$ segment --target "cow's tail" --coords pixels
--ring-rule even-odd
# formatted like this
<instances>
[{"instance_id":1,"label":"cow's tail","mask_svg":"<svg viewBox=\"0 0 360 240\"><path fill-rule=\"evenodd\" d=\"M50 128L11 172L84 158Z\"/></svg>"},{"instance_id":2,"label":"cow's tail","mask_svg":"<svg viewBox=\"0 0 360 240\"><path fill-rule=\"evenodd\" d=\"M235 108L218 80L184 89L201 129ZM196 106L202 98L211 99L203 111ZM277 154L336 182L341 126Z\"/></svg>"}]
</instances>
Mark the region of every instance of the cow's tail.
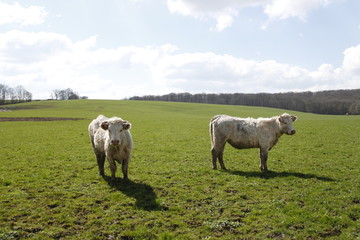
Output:
<instances>
[{"instance_id":1,"label":"cow's tail","mask_svg":"<svg viewBox=\"0 0 360 240\"><path fill-rule=\"evenodd\" d=\"M215 143L215 127L214 125L216 124L216 120L221 116L219 115L217 115L213 117L210 121L209 128L211 143L211 147L213 147Z\"/></svg>"},{"instance_id":2,"label":"cow's tail","mask_svg":"<svg viewBox=\"0 0 360 240\"><path fill-rule=\"evenodd\" d=\"M213 137L214 135L213 130L214 128L213 123L214 122L210 121L209 128L211 143L211 147L215 146L214 145L214 141Z\"/></svg>"}]
</instances>

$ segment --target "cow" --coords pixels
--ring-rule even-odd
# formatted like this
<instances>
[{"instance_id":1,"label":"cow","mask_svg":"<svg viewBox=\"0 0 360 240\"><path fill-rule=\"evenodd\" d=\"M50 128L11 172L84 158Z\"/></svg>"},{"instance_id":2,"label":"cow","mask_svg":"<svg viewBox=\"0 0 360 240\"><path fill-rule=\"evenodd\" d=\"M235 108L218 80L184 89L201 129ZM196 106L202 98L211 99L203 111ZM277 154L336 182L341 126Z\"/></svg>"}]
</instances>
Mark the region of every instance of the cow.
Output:
<instances>
[{"instance_id":1,"label":"cow","mask_svg":"<svg viewBox=\"0 0 360 240\"><path fill-rule=\"evenodd\" d=\"M284 114L270 118L260 118L256 119L252 118L245 118L233 117L225 115L217 115L212 118L210 122L211 151L212 157L213 169L217 169L217 160L218 158L221 168L226 171L226 168L223 159L224 148L226 143L228 143L235 148L239 149L258 148L260 149L260 170L264 172L268 170L267 165L268 153L275 145L278 141L281 135L285 134L290 135L294 135L296 132L293 126L293 122L296 121L297 117L284 113Z\"/></svg>"},{"instance_id":2,"label":"cow","mask_svg":"<svg viewBox=\"0 0 360 240\"><path fill-rule=\"evenodd\" d=\"M105 176L104 171L104 166L105 158L107 159L110 166L112 180L115 180L115 173L117 168L116 163L122 164L122 168L123 176L124 180L128 180L128 166L130 159L133 146L133 142L132 137L129 130L131 128L131 124L127 121L117 117L108 118L102 115L100 115L90 123L88 127L89 134L94 152L96 156L100 176Z\"/></svg>"}]
</instances>

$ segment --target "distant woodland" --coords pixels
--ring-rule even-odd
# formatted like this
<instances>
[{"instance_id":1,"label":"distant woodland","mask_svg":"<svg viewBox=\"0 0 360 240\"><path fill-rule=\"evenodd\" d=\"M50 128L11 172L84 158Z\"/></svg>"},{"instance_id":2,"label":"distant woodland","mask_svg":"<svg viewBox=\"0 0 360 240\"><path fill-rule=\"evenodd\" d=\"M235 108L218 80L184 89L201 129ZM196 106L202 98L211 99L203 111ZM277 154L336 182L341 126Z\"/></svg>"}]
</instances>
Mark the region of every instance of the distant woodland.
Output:
<instances>
[{"instance_id":1,"label":"distant woodland","mask_svg":"<svg viewBox=\"0 0 360 240\"><path fill-rule=\"evenodd\" d=\"M347 114L356 115L360 115L360 89L355 89L353 90L337 90L313 92L296 92L276 93L272 94L268 93L246 94L242 93L220 94L215 94L201 93L197 94L183 93L172 93L160 96L158 95L135 96L128 99L131 100L162 101L199 103L216 104L241 105L250 106L258 106L276 108L321 114L343 115Z\"/></svg>"},{"instance_id":2,"label":"distant woodland","mask_svg":"<svg viewBox=\"0 0 360 240\"><path fill-rule=\"evenodd\" d=\"M15 88L7 86L8 85L2 84L0 82L0 105L14 103L28 102L32 100L32 93L31 93L24 88L24 87L20 85L15 87Z\"/></svg>"}]
</instances>

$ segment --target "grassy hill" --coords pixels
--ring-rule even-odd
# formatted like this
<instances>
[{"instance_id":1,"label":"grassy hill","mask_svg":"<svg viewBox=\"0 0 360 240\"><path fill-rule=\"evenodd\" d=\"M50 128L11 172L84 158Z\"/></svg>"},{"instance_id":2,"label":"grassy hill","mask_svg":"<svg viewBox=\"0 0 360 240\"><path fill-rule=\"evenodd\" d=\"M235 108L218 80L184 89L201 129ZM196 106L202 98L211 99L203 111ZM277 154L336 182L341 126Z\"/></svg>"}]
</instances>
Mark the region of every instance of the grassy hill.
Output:
<instances>
[{"instance_id":1,"label":"grassy hill","mask_svg":"<svg viewBox=\"0 0 360 240\"><path fill-rule=\"evenodd\" d=\"M208 124L211 117L217 114L225 114L247 117L269 117L281 114L285 110L254 107L162 102L81 100L77 101L55 101L33 102L7 106L12 111L0 113L0 118L23 118L30 117L53 118L80 118L84 120L64 121L0 121L0 239L231 239L360 239L360 137L360 116L332 116L290 112L300 118L294 123L297 133L293 136L282 136L278 144L270 151L268 165L270 172L262 174L259 169L258 149L238 150L226 146L224 158L228 171L211 170ZM131 131L135 145L129 168L130 182L126 183L120 178L113 184L108 177L110 172L106 167L106 178L99 176L96 162L87 133L87 125L99 114L122 117L132 123ZM122 176L118 170L117 176Z\"/></svg>"}]
</instances>

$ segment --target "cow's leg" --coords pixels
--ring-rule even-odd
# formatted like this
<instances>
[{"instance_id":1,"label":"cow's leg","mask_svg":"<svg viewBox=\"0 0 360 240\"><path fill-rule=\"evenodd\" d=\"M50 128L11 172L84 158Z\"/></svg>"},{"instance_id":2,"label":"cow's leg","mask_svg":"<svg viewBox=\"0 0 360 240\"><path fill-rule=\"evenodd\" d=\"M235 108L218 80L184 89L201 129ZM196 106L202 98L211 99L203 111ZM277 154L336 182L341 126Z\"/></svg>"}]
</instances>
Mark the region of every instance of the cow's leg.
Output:
<instances>
[{"instance_id":1,"label":"cow's leg","mask_svg":"<svg viewBox=\"0 0 360 240\"><path fill-rule=\"evenodd\" d=\"M268 149L264 148L260 148L260 170L264 172L267 171L268 171L267 166L268 153Z\"/></svg>"},{"instance_id":2,"label":"cow's leg","mask_svg":"<svg viewBox=\"0 0 360 240\"><path fill-rule=\"evenodd\" d=\"M115 161L112 159L108 159L109 165L110 165L111 175L112 180L115 180L115 174L117 167Z\"/></svg>"},{"instance_id":3,"label":"cow's leg","mask_svg":"<svg viewBox=\"0 0 360 240\"><path fill-rule=\"evenodd\" d=\"M218 157L220 165L223 170L227 170L224 163L223 159L224 147L220 153L219 152L219 157Z\"/></svg>"},{"instance_id":4,"label":"cow's leg","mask_svg":"<svg viewBox=\"0 0 360 240\"><path fill-rule=\"evenodd\" d=\"M123 176L124 180L128 180L128 167L129 159L127 158L128 159L124 159L122 162L122 168Z\"/></svg>"},{"instance_id":5,"label":"cow's leg","mask_svg":"<svg viewBox=\"0 0 360 240\"><path fill-rule=\"evenodd\" d=\"M97 162L99 170L99 174L102 176L105 176L104 169L105 158L105 154L103 153L96 153Z\"/></svg>"},{"instance_id":6,"label":"cow's leg","mask_svg":"<svg viewBox=\"0 0 360 240\"><path fill-rule=\"evenodd\" d=\"M217 167L217 162L218 154L214 148L214 146L211 150L212 156L213 169L215 169L216 171Z\"/></svg>"},{"instance_id":7,"label":"cow's leg","mask_svg":"<svg viewBox=\"0 0 360 240\"><path fill-rule=\"evenodd\" d=\"M213 169L217 169L217 164L216 160L219 159L219 161L220 165L223 170L226 170L223 159L224 148L226 143L226 138L222 136L219 134L215 134L215 136L212 140L212 146L211 151L212 155Z\"/></svg>"},{"instance_id":8,"label":"cow's leg","mask_svg":"<svg viewBox=\"0 0 360 240\"><path fill-rule=\"evenodd\" d=\"M223 156L225 144L219 145L221 144L215 144L217 145L213 146L211 150L212 156L213 169L217 169L217 164L216 160L218 159L221 167L223 170L227 170L226 169L223 159Z\"/></svg>"}]
</instances>

